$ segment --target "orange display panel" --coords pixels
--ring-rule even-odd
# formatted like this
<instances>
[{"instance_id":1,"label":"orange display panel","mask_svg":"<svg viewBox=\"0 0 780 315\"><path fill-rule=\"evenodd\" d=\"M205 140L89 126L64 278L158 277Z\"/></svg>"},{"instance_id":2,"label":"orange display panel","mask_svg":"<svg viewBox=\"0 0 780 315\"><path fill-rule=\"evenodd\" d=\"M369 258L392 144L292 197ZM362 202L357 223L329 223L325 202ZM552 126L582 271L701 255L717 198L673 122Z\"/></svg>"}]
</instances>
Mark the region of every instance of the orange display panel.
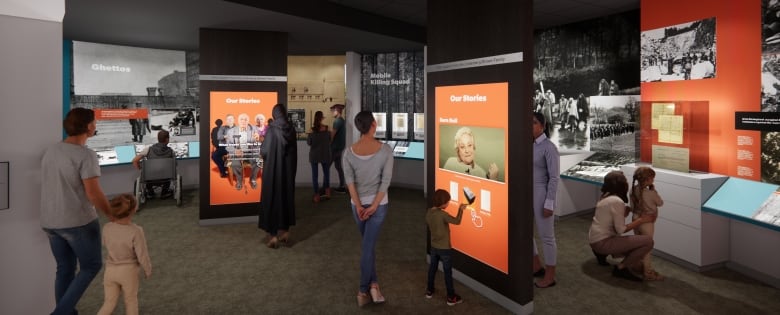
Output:
<instances>
[{"instance_id":1,"label":"orange display panel","mask_svg":"<svg viewBox=\"0 0 780 315\"><path fill-rule=\"evenodd\" d=\"M756 180L760 180L760 131L736 130L734 122L735 112L761 111L761 0L738 1L716 1L694 0L685 1L665 0L641 1L641 31L653 30L686 22L712 18L716 21L717 74L713 79L663 82L646 82L641 84L642 101L648 103L673 100L705 101L708 103L709 145L707 149L708 172ZM749 160L743 156L753 156ZM692 164L695 158L691 157Z\"/></svg>"},{"instance_id":2,"label":"orange display panel","mask_svg":"<svg viewBox=\"0 0 780 315\"><path fill-rule=\"evenodd\" d=\"M451 238L453 248L491 267L508 274L508 177L509 171L506 145L508 125L506 114L508 109L508 83L481 84L435 87L436 121L434 125L437 168L435 172L435 189L444 189L450 192L453 203L472 203L465 211L460 225L451 225ZM452 216L457 213L457 206L451 206L446 209Z\"/></svg>"},{"instance_id":3,"label":"orange display panel","mask_svg":"<svg viewBox=\"0 0 780 315\"><path fill-rule=\"evenodd\" d=\"M209 123L210 129L216 127L214 121L220 118L226 124L228 115L232 116L237 127L240 123L239 116L246 115L249 119L249 125L255 125L255 115L262 114L267 118L271 118L272 107L277 103L277 92L233 92L211 91L210 96L210 116L214 120ZM248 203L256 203L260 201L260 190L262 186L261 176L257 173L257 186L253 189L249 184L251 167L244 167L243 186L240 190L236 188L235 173L226 178L221 177L217 166L211 160L209 169L210 191L210 205L218 205ZM217 149L210 143L210 153Z\"/></svg>"}]
</instances>

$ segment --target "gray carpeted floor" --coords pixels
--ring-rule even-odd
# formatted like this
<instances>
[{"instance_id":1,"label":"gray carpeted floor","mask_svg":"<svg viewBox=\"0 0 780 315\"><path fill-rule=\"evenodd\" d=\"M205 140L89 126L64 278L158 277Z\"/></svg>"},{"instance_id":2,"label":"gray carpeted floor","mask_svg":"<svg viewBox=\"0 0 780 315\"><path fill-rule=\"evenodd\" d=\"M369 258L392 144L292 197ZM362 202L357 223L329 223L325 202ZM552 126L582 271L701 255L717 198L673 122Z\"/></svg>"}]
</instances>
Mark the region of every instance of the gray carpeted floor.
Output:
<instances>
[{"instance_id":1,"label":"gray carpeted floor","mask_svg":"<svg viewBox=\"0 0 780 315\"><path fill-rule=\"evenodd\" d=\"M506 310L456 281L456 290L464 299L464 303L451 307L447 306L442 294L428 300L424 296L427 267L425 260L425 198L420 190L392 188L390 192L391 206L377 246L377 265L379 280L388 303L358 309L356 305L359 251L359 236L349 210L347 195L341 194L315 205L311 201L310 189L299 186L297 196L298 224L291 230L291 245L274 250L263 245L265 234L252 223L201 227L198 223L198 191L185 191L183 207L177 208L172 200L152 200L145 205L134 221L145 229L153 265L153 277L141 281L139 300L141 314L344 314L361 312L403 314L457 313L470 314L504 314ZM611 277L610 268L597 265L586 242L590 216L584 215L560 220L556 226L559 250L557 287L535 290L534 309L538 314L620 314L780 314L780 291L727 269L696 273L655 256L654 261L657 270L668 278L664 282L636 283ZM103 302L102 271L80 301L78 308L82 314L95 314ZM437 287L443 291L442 273L437 276ZM125 314L121 301L114 314Z\"/></svg>"}]
</instances>

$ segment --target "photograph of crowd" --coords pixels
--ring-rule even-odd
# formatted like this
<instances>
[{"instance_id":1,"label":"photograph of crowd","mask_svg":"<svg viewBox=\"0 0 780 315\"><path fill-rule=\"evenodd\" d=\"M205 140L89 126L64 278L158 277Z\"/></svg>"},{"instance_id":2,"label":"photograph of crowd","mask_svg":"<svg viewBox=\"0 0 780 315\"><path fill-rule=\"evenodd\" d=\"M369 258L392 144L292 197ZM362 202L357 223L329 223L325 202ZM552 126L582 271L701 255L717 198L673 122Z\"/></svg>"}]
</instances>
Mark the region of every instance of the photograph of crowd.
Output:
<instances>
[{"instance_id":1,"label":"photograph of crowd","mask_svg":"<svg viewBox=\"0 0 780 315\"><path fill-rule=\"evenodd\" d=\"M580 178L596 182L602 182L604 175L610 171L619 169L621 165L636 162L639 155L637 137L639 129L638 123L639 113L639 95L627 95L623 96L590 96L590 109L591 117L589 130L590 150L596 153L562 173L565 175Z\"/></svg>"},{"instance_id":2,"label":"photograph of crowd","mask_svg":"<svg viewBox=\"0 0 780 315\"><path fill-rule=\"evenodd\" d=\"M641 32L641 82L689 80L714 78L716 74L717 55L716 50L715 17Z\"/></svg>"},{"instance_id":3,"label":"photograph of crowd","mask_svg":"<svg viewBox=\"0 0 780 315\"><path fill-rule=\"evenodd\" d=\"M534 97L534 111L543 113L550 127L549 139L561 149L589 150L589 127L590 111L588 97L581 93L575 97L567 97L564 93L558 99L550 88L544 94L538 88Z\"/></svg>"},{"instance_id":4,"label":"photograph of crowd","mask_svg":"<svg viewBox=\"0 0 780 315\"><path fill-rule=\"evenodd\" d=\"M542 112L550 123L550 139L561 150L591 150L594 119L602 119L593 115L593 97L609 97L639 94L639 70L636 66L639 62L639 14L637 10L624 13L558 27L549 28L535 33L535 57L534 82L536 91L533 97L534 111ZM626 69L637 69L634 71L626 71Z\"/></svg>"}]
</instances>

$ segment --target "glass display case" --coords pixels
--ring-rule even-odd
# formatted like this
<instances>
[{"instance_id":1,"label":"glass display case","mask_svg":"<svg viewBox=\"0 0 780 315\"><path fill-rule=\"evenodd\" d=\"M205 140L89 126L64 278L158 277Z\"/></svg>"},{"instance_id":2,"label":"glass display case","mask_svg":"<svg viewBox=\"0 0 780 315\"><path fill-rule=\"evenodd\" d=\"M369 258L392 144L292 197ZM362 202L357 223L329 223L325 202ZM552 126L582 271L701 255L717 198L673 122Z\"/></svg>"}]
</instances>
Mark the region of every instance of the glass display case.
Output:
<instances>
[{"instance_id":1,"label":"glass display case","mask_svg":"<svg viewBox=\"0 0 780 315\"><path fill-rule=\"evenodd\" d=\"M656 168L668 169L683 172L695 171L700 172L709 172L709 102L705 101L642 101L640 105L639 158L641 162L650 163Z\"/></svg>"}]
</instances>

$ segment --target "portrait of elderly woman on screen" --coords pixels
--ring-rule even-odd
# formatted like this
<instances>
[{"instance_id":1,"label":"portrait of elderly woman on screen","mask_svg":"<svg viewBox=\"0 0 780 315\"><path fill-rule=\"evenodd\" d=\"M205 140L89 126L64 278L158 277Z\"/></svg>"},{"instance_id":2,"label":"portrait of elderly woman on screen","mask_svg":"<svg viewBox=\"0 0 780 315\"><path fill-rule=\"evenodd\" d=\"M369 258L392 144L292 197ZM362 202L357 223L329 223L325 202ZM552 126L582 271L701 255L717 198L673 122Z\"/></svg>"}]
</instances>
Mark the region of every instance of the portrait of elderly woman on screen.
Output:
<instances>
[{"instance_id":1,"label":"portrait of elderly woman on screen","mask_svg":"<svg viewBox=\"0 0 780 315\"><path fill-rule=\"evenodd\" d=\"M489 164L487 172L480 166L476 162L476 140L470 127L462 127L455 132L454 141L454 149L456 156L448 158L443 167L445 169L483 178L494 180L498 180L499 169L496 163Z\"/></svg>"}]
</instances>

